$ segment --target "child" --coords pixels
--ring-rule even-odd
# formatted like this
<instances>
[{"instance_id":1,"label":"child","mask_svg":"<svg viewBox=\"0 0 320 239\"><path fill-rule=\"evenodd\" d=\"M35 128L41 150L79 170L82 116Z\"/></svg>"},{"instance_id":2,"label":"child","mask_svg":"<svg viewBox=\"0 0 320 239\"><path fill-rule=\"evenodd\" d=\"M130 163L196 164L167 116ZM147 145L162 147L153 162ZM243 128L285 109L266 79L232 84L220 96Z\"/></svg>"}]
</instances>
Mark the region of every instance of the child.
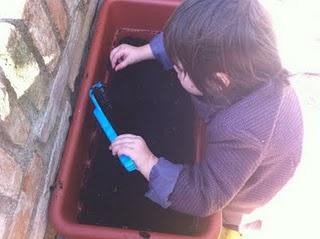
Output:
<instances>
[{"instance_id":1,"label":"child","mask_svg":"<svg viewBox=\"0 0 320 239\"><path fill-rule=\"evenodd\" d=\"M223 213L223 233L232 233L240 237L240 232L249 227L259 229L261 225L261 218L253 213L266 205L284 186L293 175L300 160L303 129L299 105L295 93L287 81L288 75L281 65L270 21L263 7L255 0L185 0L177 9L168 21L163 33L158 34L148 45L140 47L121 45L111 51L110 57L111 63L115 70L120 70L131 64L147 59L159 59L166 69L174 68L182 87L191 94L196 110L207 125L205 154L201 161L192 165L174 164L163 158L154 155L140 136L126 134L120 136L110 147L114 155L129 155L135 162L138 169L149 182L149 190L145 195L163 207L198 216L207 216L219 210Z\"/></svg>"}]
</instances>

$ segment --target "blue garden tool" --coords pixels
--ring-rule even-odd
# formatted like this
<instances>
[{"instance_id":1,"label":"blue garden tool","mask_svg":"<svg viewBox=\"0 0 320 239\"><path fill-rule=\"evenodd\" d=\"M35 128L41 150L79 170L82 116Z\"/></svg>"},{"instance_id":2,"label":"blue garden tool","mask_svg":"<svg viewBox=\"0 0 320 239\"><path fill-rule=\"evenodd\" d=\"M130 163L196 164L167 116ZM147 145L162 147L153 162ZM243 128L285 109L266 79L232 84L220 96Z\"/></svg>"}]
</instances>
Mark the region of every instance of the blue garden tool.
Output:
<instances>
[{"instance_id":1,"label":"blue garden tool","mask_svg":"<svg viewBox=\"0 0 320 239\"><path fill-rule=\"evenodd\" d=\"M111 104L109 100L107 99L105 89L105 87L100 81L92 86L89 92L89 95L91 100L95 107L93 111L93 113L95 117L99 123L104 133L111 143L115 140L118 135L117 135L105 113L109 110L111 109ZM135 170L136 170L136 166L133 160L129 157L125 155L120 155L119 158L120 161L127 171L131 172Z\"/></svg>"}]
</instances>

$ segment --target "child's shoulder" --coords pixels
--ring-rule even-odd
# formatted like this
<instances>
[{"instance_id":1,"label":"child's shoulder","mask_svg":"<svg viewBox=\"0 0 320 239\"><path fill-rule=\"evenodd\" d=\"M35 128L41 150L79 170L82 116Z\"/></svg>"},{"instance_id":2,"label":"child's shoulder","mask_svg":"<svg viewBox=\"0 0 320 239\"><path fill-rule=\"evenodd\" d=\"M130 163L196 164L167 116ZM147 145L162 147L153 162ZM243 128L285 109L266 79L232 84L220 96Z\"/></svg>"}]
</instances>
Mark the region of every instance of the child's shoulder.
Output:
<instances>
[{"instance_id":1,"label":"child's shoulder","mask_svg":"<svg viewBox=\"0 0 320 239\"><path fill-rule=\"evenodd\" d=\"M275 82L271 81L261 87L232 105L218 112L208 124L208 130L212 132L212 134L239 134L239 132L244 134L253 136L262 141L263 141L269 138L277 121L282 120L280 121L288 120L300 117L298 108L299 106L297 98L292 89L291 86L283 86Z\"/></svg>"}]
</instances>

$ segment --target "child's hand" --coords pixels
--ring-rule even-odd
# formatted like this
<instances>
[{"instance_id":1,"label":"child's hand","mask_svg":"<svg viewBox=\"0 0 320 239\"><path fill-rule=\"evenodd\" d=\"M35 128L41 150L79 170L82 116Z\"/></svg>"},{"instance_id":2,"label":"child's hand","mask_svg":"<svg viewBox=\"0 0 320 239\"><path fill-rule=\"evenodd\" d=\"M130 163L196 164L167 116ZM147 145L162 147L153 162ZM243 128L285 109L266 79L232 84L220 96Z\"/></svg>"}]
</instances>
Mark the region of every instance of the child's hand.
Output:
<instances>
[{"instance_id":1,"label":"child's hand","mask_svg":"<svg viewBox=\"0 0 320 239\"><path fill-rule=\"evenodd\" d=\"M149 177L152 167L158 162L158 159L149 149L142 137L130 134L125 134L117 137L115 141L110 145L109 149L112 150L112 154L117 156L124 155L129 156L135 163L138 169L148 181Z\"/></svg>"},{"instance_id":2,"label":"child's hand","mask_svg":"<svg viewBox=\"0 0 320 239\"><path fill-rule=\"evenodd\" d=\"M110 54L110 59L112 67L113 68L117 71L122 69L126 67L131 64L137 63L144 60L150 59L154 59L154 57L151 49L149 44L139 47L132 46L127 44L122 44L112 50Z\"/></svg>"}]
</instances>

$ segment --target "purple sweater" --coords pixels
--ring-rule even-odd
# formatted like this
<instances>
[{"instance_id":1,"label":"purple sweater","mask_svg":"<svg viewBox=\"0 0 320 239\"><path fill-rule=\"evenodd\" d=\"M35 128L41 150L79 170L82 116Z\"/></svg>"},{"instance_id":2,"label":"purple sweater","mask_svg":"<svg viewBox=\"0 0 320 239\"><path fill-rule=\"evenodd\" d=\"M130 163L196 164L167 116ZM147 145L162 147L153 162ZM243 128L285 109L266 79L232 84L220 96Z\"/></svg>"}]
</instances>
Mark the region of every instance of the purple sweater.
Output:
<instances>
[{"instance_id":1,"label":"purple sweater","mask_svg":"<svg viewBox=\"0 0 320 239\"><path fill-rule=\"evenodd\" d=\"M198 113L207 124L206 140L207 144L204 158L199 162L192 165L184 165L174 164L161 157L158 163L153 167L150 175L149 190L146 194L150 199L164 207L169 207L178 211L197 216L207 216L223 208L223 223L227 225L240 226L244 215L249 214L256 209L266 205L293 175L300 160L302 143L303 129L300 107L295 93L290 86L285 86L276 81L271 81L229 107L217 110L215 105L210 105L193 96L193 102ZM163 34L158 34L150 43L154 55L163 64L165 69L169 69L172 65L165 51L163 40Z\"/></svg>"}]
</instances>

